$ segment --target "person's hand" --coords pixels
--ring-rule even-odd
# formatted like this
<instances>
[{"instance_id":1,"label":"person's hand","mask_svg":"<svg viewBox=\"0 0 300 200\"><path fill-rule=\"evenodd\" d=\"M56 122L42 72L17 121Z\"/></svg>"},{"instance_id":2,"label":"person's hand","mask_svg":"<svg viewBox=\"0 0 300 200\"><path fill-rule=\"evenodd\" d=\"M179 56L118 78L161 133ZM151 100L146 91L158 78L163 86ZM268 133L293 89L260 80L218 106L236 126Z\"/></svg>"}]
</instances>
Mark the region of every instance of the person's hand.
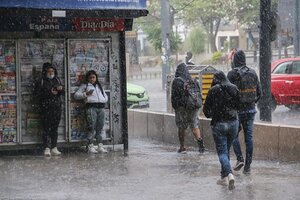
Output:
<instances>
[{"instance_id":1,"label":"person's hand","mask_svg":"<svg viewBox=\"0 0 300 200\"><path fill-rule=\"evenodd\" d=\"M52 88L51 90L52 94L57 95L58 93L57 89L56 88Z\"/></svg>"},{"instance_id":2,"label":"person's hand","mask_svg":"<svg viewBox=\"0 0 300 200\"><path fill-rule=\"evenodd\" d=\"M61 85L56 87L57 91L62 91L63 87Z\"/></svg>"},{"instance_id":3,"label":"person's hand","mask_svg":"<svg viewBox=\"0 0 300 200\"><path fill-rule=\"evenodd\" d=\"M184 83L184 90L188 90L189 88L189 82L188 81Z\"/></svg>"},{"instance_id":4,"label":"person's hand","mask_svg":"<svg viewBox=\"0 0 300 200\"><path fill-rule=\"evenodd\" d=\"M93 89L86 92L87 97L88 96L92 95L92 94L94 90Z\"/></svg>"}]
</instances>

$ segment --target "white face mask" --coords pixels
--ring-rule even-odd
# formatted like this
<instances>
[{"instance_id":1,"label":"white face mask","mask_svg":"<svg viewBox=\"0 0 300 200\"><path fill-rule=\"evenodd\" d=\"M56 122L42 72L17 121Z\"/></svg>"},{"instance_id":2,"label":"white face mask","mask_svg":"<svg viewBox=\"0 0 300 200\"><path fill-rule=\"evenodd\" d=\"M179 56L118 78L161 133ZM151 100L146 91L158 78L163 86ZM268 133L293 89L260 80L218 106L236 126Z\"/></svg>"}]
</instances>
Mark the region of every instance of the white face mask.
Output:
<instances>
[{"instance_id":1,"label":"white face mask","mask_svg":"<svg viewBox=\"0 0 300 200\"><path fill-rule=\"evenodd\" d=\"M52 79L54 78L54 74L52 75L47 74L47 78Z\"/></svg>"}]
</instances>

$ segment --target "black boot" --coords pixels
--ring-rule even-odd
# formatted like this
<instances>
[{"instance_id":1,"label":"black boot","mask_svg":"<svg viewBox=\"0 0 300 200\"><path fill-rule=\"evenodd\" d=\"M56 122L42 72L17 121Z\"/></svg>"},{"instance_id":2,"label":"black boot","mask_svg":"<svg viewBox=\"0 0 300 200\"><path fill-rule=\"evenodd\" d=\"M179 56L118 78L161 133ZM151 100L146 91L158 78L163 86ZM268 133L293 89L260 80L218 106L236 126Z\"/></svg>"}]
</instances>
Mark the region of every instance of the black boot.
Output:
<instances>
[{"instance_id":1,"label":"black boot","mask_svg":"<svg viewBox=\"0 0 300 200\"><path fill-rule=\"evenodd\" d=\"M200 154L201 153L204 153L205 149L205 147L203 143L203 140L202 139L198 139L197 141L199 149Z\"/></svg>"}]
</instances>

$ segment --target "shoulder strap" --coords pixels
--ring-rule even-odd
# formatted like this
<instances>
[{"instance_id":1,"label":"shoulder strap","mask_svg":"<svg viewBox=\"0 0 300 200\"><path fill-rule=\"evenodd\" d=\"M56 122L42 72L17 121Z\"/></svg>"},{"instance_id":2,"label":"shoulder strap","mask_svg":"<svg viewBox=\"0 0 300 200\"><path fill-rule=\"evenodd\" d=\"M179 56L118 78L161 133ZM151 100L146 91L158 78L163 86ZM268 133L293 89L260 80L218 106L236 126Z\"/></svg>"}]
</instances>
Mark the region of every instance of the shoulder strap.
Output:
<instances>
[{"instance_id":1,"label":"shoulder strap","mask_svg":"<svg viewBox=\"0 0 300 200\"><path fill-rule=\"evenodd\" d=\"M104 96L104 91L101 84L99 82L98 86L99 85L101 91L103 96Z\"/></svg>"},{"instance_id":2,"label":"shoulder strap","mask_svg":"<svg viewBox=\"0 0 300 200\"><path fill-rule=\"evenodd\" d=\"M56 75L55 77L58 82L60 86L61 85L62 85L60 80Z\"/></svg>"},{"instance_id":3,"label":"shoulder strap","mask_svg":"<svg viewBox=\"0 0 300 200\"><path fill-rule=\"evenodd\" d=\"M182 81L183 82L187 82L181 77L175 77L178 79Z\"/></svg>"}]
</instances>

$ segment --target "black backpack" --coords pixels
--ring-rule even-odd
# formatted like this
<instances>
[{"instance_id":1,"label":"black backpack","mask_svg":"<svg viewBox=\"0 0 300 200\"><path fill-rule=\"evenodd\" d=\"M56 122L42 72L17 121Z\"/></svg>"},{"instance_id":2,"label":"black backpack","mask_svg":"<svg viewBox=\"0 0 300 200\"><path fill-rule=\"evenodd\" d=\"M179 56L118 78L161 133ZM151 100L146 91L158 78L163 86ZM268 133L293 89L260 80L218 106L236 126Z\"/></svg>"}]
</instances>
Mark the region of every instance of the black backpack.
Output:
<instances>
[{"instance_id":1,"label":"black backpack","mask_svg":"<svg viewBox=\"0 0 300 200\"><path fill-rule=\"evenodd\" d=\"M187 91L185 94L185 108L188 110L193 110L198 109L202 107L202 94L201 89L197 80L193 79L191 80L185 81L180 77L178 77L180 80L187 84Z\"/></svg>"},{"instance_id":2,"label":"black backpack","mask_svg":"<svg viewBox=\"0 0 300 200\"><path fill-rule=\"evenodd\" d=\"M237 73L237 80L236 84L240 92L240 101L243 103L252 103L256 102L257 98L257 92L258 78L255 71L254 70L247 67L248 66L244 66L240 68L235 68L235 69Z\"/></svg>"}]
</instances>

